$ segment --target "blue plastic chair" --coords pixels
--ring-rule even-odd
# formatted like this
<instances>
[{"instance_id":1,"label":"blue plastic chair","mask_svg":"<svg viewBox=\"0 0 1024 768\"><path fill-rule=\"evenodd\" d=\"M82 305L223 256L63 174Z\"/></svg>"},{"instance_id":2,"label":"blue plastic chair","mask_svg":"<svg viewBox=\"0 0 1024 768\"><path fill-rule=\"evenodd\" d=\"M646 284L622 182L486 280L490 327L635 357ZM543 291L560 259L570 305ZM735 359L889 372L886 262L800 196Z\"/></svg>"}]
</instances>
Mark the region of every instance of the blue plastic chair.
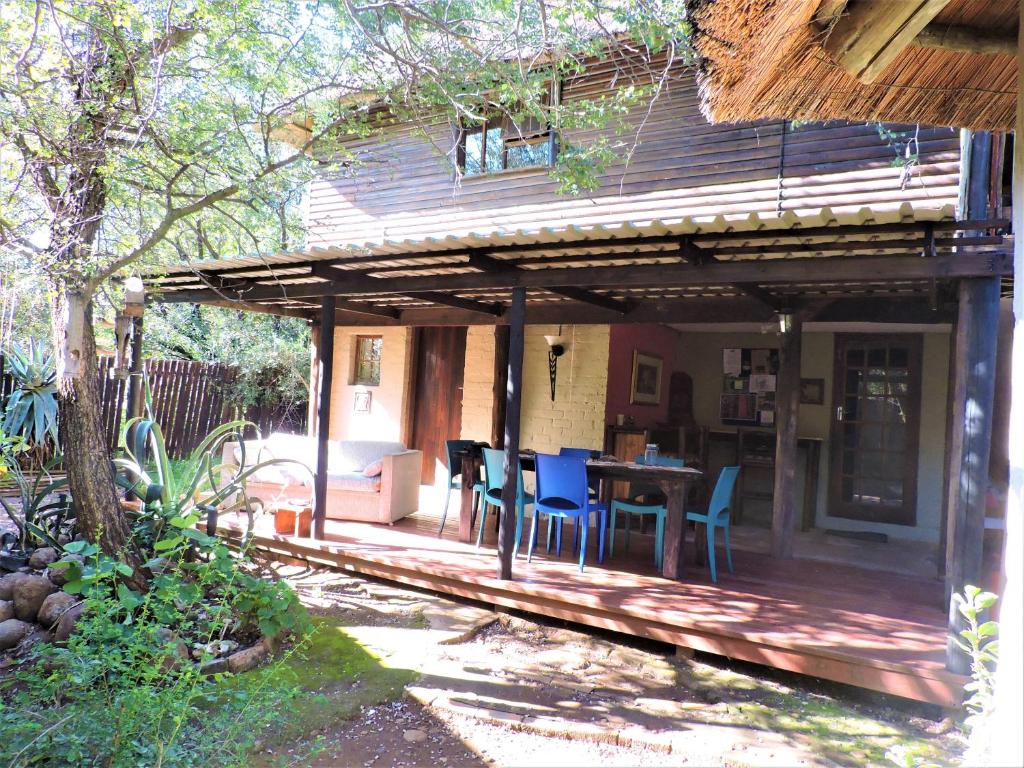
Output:
<instances>
[{"instance_id":1,"label":"blue plastic chair","mask_svg":"<svg viewBox=\"0 0 1024 768\"><path fill-rule=\"evenodd\" d=\"M655 515L655 538L654 557L656 569L662 568L665 522L667 515L667 506L665 502L655 503L636 501L643 496L665 496L657 486L643 487L631 486L630 491L631 500L612 500L611 505L609 556L613 555L618 512L622 512L627 514L625 527L626 547L628 551L631 526L629 515ZM684 460L659 456L653 460L652 465L680 468L684 466ZM641 455L634 460L638 464L645 464L645 457Z\"/></svg>"},{"instance_id":2,"label":"blue plastic chair","mask_svg":"<svg viewBox=\"0 0 1024 768\"><path fill-rule=\"evenodd\" d=\"M496 506L500 511L502 503L505 452L499 449L483 448L483 454L485 477L485 489L483 495L483 505L477 540L477 547L481 546L484 533L488 506ZM524 491L521 463L517 462L516 524L515 541L513 557L517 557L520 546L526 505L534 505L534 496Z\"/></svg>"},{"instance_id":3,"label":"blue plastic chair","mask_svg":"<svg viewBox=\"0 0 1024 768\"><path fill-rule=\"evenodd\" d=\"M709 571L713 582L717 583L717 577L715 553L715 529L722 528L729 573L733 572L729 534L730 518L729 512L736 479L740 470L739 466L722 467L706 513L687 512L686 517L687 521L697 522L706 524Z\"/></svg>"},{"instance_id":4,"label":"blue plastic chair","mask_svg":"<svg viewBox=\"0 0 1024 768\"><path fill-rule=\"evenodd\" d=\"M438 537L442 536L452 490L456 488L461 488L461 466L455 467L455 454L469 450L476 444L471 440L446 440L445 445L448 475L446 490L443 504L440 525L438 531ZM473 486L473 517L477 515L477 507L484 494L484 483L478 480ZM460 478L457 484L454 478Z\"/></svg>"},{"instance_id":5,"label":"blue plastic chair","mask_svg":"<svg viewBox=\"0 0 1024 768\"><path fill-rule=\"evenodd\" d=\"M528 546L528 561L532 560L533 549L536 545L538 520L541 514L548 514L548 541L550 542L553 520L573 519L581 532L581 542L578 568L583 572L588 539L590 513L598 513L599 562L603 561L605 533L607 525L607 509L604 505L593 503L589 497L585 459L577 457L536 454L536 478L537 486L534 516Z\"/></svg>"}]
</instances>

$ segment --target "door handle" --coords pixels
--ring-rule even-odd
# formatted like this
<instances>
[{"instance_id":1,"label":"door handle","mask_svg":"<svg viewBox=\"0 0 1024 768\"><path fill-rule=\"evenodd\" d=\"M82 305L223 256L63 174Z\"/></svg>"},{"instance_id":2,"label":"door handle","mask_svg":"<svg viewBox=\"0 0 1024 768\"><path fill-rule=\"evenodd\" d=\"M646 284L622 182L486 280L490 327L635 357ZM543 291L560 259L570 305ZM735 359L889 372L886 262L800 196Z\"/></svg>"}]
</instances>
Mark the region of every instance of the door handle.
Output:
<instances>
[{"instance_id":1,"label":"door handle","mask_svg":"<svg viewBox=\"0 0 1024 768\"><path fill-rule=\"evenodd\" d=\"M836 406L836 421L841 423L844 419L844 410L843 406Z\"/></svg>"}]
</instances>

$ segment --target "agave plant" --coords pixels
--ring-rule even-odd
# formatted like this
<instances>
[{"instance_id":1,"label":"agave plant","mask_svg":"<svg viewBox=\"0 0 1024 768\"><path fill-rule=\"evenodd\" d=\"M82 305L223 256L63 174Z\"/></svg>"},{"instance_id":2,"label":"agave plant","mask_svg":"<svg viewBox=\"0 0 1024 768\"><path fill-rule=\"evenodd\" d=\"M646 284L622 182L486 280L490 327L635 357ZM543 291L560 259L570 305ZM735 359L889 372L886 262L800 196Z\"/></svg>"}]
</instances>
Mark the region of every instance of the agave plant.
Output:
<instances>
[{"instance_id":1,"label":"agave plant","mask_svg":"<svg viewBox=\"0 0 1024 768\"><path fill-rule=\"evenodd\" d=\"M49 436L57 444L56 370L53 353L42 342L36 341L29 344L26 351L14 346L7 357L7 370L14 382L14 388L7 401L3 419L3 428L8 434L21 436L32 446L41 447Z\"/></svg>"},{"instance_id":2,"label":"agave plant","mask_svg":"<svg viewBox=\"0 0 1024 768\"><path fill-rule=\"evenodd\" d=\"M120 443L124 455L114 459L118 484L142 500L142 510L135 514L137 531L151 541L158 550L178 543L183 537L202 544L216 532L217 515L229 512L243 512L248 520L242 546L248 543L254 528L255 510L263 505L260 500L249 496L246 490L246 479L264 468L273 465L294 464L307 469L301 462L285 459L270 459L246 468L244 434L247 428L259 429L253 422L242 420L231 421L216 428L201 442L186 461L186 466L194 468L185 478L177 477L173 471L162 430L155 421L143 418L128 420L122 431ZM238 465L222 463L220 459L224 443L238 441L243 458ZM192 526L205 521L207 532L203 534ZM179 530L168 537L168 526ZM161 547L162 541L175 543Z\"/></svg>"},{"instance_id":3,"label":"agave plant","mask_svg":"<svg viewBox=\"0 0 1024 768\"><path fill-rule=\"evenodd\" d=\"M62 537L71 537L75 523L73 506L68 496L68 480L64 477L54 479L50 471L61 462L59 458L53 459L32 476L26 475L14 455L24 449L25 443L18 437L9 438L0 427L0 479L12 478L19 490L17 501L12 503L9 498L0 496L0 506L14 525L16 533L5 533L0 540L0 549L5 550L4 557L24 557L37 546L60 546Z\"/></svg>"}]
</instances>

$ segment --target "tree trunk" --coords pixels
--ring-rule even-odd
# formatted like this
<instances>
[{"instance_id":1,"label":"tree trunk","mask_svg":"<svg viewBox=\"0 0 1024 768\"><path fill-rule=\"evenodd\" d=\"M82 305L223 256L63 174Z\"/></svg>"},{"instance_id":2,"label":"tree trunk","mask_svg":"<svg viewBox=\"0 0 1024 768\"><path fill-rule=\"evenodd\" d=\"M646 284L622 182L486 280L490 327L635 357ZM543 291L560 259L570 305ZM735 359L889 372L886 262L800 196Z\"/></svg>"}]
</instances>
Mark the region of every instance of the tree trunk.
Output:
<instances>
[{"instance_id":1,"label":"tree trunk","mask_svg":"<svg viewBox=\"0 0 1024 768\"><path fill-rule=\"evenodd\" d=\"M91 302L84 304L84 318L69 317L69 312L74 312L67 287L53 291L52 312L55 348L58 361L58 397L60 412L60 439L65 449L64 462L77 517L78 530L86 539L97 544L103 553L120 559L137 569L140 563L138 552L131 542L131 526L119 503L115 484L113 467L103 424ZM68 324L80 322L82 327L77 376L64 374L65 338ZM137 573L134 586L143 586L145 578Z\"/></svg>"}]
</instances>

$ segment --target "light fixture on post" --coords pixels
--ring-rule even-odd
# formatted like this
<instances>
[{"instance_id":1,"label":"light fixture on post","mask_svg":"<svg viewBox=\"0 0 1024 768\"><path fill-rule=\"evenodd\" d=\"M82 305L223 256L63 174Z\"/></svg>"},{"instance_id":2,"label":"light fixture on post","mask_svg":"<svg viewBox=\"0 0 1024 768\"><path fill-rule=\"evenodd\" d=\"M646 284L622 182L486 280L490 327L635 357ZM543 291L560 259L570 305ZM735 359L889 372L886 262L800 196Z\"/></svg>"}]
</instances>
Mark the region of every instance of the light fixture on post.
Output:
<instances>
[{"instance_id":1,"label":"light fixture on post","mask_svg":"<svg viewBox=\"0 0 1024 768\"><path fill-rule=\"evenodd\" d=\"M116 378L123 379L127 378L129 372L133 367L134 347L132 343L137 332L137 327L142 317L144 309L144 285L141 279L136 274L124 280L124 307L117 315L115 319L115 335L116 339L115 362L113 371Z\"/></svg>"},{"instance_id":2,"label":"light fixture on post","mask_svg":"<svg viewBox=\"0 0 1024 768\"><path fill-rule=\"evenodd\" d=\"M549 349L548 355L550 388L551 400L554 402L555 398L557 371L557 359L565 353L565 340L562 334L562 328L560 324L558 335L545 335L544 337Z\"/></svg>"},{"instance_id":3,"label":"light fixture on post","mask_svg":"<svg viewBox=\"0 0 1024 768\"><path fill-rule=\"evenodd\" d=\"M791 310L787 309L783 309L777 313L777 317L779 328L779 333L784 335L792 330L793 324L793 315Z\"/></svg>"}]
</instances>

